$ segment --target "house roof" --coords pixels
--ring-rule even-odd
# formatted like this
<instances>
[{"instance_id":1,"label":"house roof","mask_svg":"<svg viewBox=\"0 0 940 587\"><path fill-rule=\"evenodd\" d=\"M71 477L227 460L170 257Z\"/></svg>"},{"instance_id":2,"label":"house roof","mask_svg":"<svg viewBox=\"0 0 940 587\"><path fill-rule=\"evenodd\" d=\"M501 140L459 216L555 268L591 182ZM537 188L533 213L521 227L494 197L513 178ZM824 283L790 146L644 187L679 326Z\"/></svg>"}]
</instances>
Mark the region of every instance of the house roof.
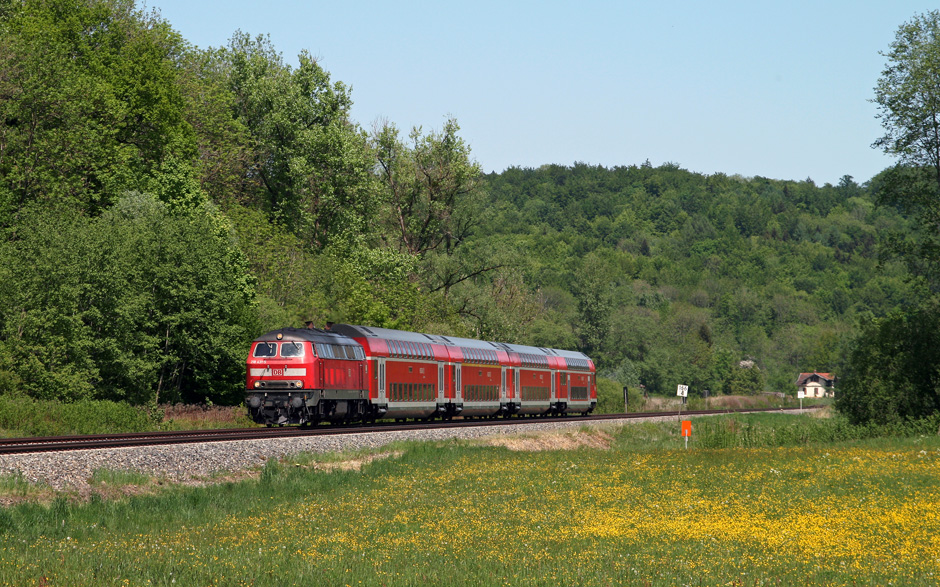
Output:
<instances>
[{"instance_id":1,"label":"house roof","mask_svg":"<svg viewBox=\"0 0 940 587\"><path fill-rule=\"evenodd\" d=\"M801 373L799 377L796 382L796 385L802 385L813 376L815 375L829 383L833 382L835 378L832 374L828 373L812 372L810 373Z\"/></svg>"}]
</instances>

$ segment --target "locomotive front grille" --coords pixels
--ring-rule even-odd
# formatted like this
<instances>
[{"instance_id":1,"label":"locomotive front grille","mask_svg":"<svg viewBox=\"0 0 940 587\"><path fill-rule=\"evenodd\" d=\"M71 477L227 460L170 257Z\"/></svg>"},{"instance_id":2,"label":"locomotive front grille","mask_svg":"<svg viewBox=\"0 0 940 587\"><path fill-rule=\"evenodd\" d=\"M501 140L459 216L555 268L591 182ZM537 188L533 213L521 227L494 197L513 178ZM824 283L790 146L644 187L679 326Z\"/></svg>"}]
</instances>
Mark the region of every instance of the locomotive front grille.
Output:
<instances>
[{"instance_id":1,"label":"locomotive front grille","mask_svg":"<svg viewBox=\"0 0 940 587\"><path fill-rule=\"evenodd\" d=\"M255 383L255 388L267 390L270 389L300 389L304 386L302 381L283 380L267 380L263 381L259 381Z\"/></svg>"}]
</instances>

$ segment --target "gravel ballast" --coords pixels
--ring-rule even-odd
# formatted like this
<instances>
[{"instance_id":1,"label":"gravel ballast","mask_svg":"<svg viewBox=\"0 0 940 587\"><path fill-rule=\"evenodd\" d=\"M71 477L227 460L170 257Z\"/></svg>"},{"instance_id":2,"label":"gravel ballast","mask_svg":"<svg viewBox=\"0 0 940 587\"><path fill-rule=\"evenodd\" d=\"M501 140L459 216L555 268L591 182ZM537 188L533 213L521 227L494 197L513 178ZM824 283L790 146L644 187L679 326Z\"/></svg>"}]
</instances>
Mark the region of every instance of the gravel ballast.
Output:
<instances>
[{"instance_id":1,"label":"gravel ballast","mask_svg":"<svg viewBox=\"0 0 940 587\"><path fill-rule=\"evenodd\" d=\"M276 439L229 441L127 448L81 450L15 455L0 455L0 475L21 475L28 482L45 485L57 491L85 493L89 490L89 482L94 472L100 469L137 472L156 479L177 482L208 479L226 474L237 474L256 469L272 458L281 458L300 453L328 453L377 449L392 442L405 441L437 441L455 438L470 439L564 431L590 425L583 422L538 421L507 425L478 427L347 434ZM638 421L634 419L604 421L593 425L614 426ZM659 421L668 418L647 418L639 421Z\"/></svg>"}]
</instances>

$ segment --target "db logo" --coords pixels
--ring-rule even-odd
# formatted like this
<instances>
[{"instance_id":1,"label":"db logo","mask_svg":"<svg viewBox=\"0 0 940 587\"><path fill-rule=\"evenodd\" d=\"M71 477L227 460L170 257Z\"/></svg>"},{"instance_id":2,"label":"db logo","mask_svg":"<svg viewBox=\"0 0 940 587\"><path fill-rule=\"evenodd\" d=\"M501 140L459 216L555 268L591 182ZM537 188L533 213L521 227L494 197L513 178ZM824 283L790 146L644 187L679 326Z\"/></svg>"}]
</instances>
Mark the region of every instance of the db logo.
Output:
<instances>
[{"instance_id":1,"label":"db logo","mask_svg":"<svg viewBox=\"0 0 940 587\"><path fill-rule=\"evenodd\" d=\"M273 376L284 376L284 368L273 368L272 371Z\"/></svg>"}]
</instances>

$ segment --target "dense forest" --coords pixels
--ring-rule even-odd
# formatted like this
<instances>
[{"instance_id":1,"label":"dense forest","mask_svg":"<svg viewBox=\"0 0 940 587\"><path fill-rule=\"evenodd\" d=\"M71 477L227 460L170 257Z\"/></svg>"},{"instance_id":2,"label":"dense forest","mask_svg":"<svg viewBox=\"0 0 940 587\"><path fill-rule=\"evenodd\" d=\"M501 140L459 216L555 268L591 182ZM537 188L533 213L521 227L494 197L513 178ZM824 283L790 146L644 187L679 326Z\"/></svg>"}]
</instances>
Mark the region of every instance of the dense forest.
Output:
<instances>
[{"instance_id":1,"label":"dense forest","mask_svg":"<svg viewBox=\"0 0 940 587\"><path fill-rule=\"evenodd\" d=\"M693 173L673 163L654 167L647 162L607 168L577 163L483 174L454 119L443 119L440 129L400 129L389 123L367 131L349 116L352 93L305 52L290 66L267 38L235 31L225 47L202 49L191 46L165 20L127 0L0 0L0 392L44 399L112 399L144 405L162 402L240 402L247 342L267 329L329 320L582 350L594 358L602 375L653 393L672 393L680 382L697 394L792 392L799 371L841 372L858 333L930 297L930 287L898 245L920 233L917 211L878 195L899 176L888 172L861 184L847 175L836 185Z\"/></svg>"},{"instance_id":2,"label":"dense forest","mask_svg":"<svg viewBox=\"0 0 940 587\"><path fill-rule=\"evenodd\" d=\"M839 186L815 186L811 180L793 182L689 173L674 165L629 167L608 169L577 165L533 170L511 169L486 179L498 216L479 231L482 239L510 240L522 251L524 281L540 300L528 335L535 343L558 346L577 346L597 359L602 370L629 385L643 384L650 391L668 393L684 382L699 393L753 393L767 389L791 393L800 371L838 372L846 346L859 322L889 313L917 295L903 264L884 256L879 237L906 230L909 224L895 209L873 205L869 189L844 176Z\"/></svg>"}]
</instances>

